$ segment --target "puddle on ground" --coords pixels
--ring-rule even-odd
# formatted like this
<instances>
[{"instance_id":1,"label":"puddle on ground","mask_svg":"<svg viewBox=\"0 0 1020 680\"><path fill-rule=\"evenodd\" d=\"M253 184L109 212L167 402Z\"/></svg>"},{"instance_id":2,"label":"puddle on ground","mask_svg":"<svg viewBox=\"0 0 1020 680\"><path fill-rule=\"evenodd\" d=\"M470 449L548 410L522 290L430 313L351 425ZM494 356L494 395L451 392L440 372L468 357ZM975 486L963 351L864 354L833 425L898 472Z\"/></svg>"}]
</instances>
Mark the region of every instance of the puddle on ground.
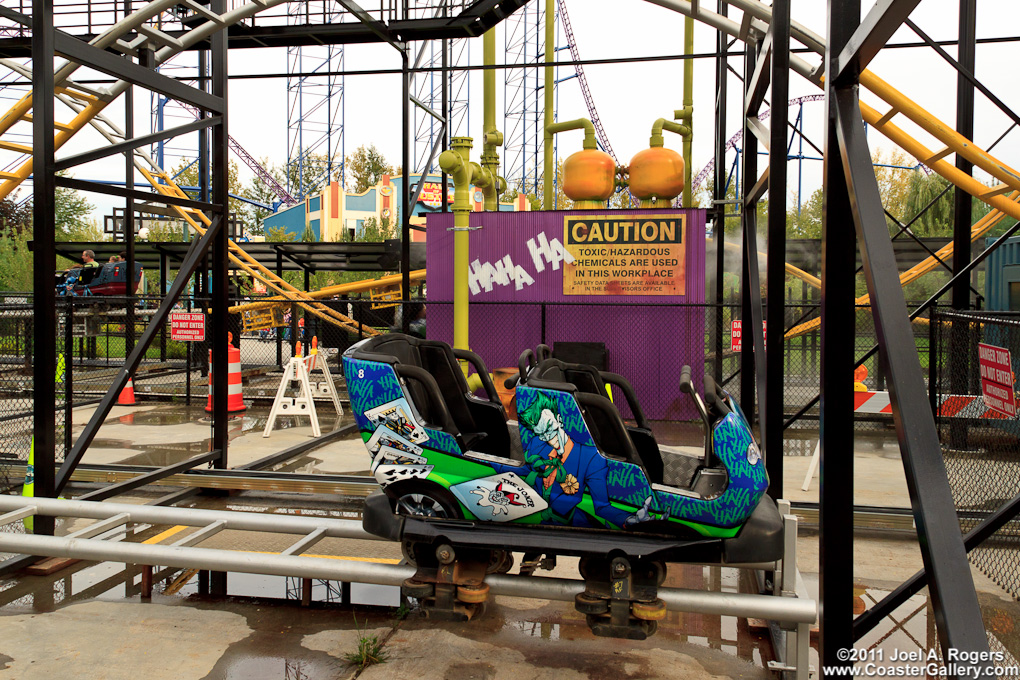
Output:
<instances>
[{"instance_id":1,"label":"puddle on ground","mask_svg":"<svg viewBox=\"0 0 1020 680\"><path fill-rule=\"evenodd\" d=\"M0 581L0 608L46 612L74 603L88 600L121 601L141 598L142 566L109 563L77 562L64 569L56 576L28 576ZM349 606L396 608L402 604L399 587L312 579L310 602ZM227 577L227 601L237 598L301 603L304 586L302 578L258 574L230 573ZM184 601L201 594L199 572L192 569L162 568L156 567L153 576L153 598L162 600L173 599Z\"/></svg>"}]
</instances>

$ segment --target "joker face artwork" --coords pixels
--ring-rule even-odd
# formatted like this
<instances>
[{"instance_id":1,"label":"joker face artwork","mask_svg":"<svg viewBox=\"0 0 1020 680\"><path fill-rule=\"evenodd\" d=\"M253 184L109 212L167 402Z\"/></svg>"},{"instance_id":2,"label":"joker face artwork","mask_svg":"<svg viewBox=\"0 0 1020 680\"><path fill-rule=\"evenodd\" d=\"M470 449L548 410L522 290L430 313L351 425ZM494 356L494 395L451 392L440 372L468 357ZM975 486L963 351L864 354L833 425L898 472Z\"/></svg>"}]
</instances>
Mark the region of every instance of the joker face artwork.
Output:
<instances>
[{"instance_id":1,"label":"joker face artwork","mask_svg":"<svg viewBox=\"0 0 1020 680\"><path fill-rule=\"evenodd\" d=\"M611 504L607 487L608 465L605 459L592 444L581 444L573 439L565 428L558 401L544 392L536 391L531 401L519 409L518 416L521 427L530 430L532 434L525 447L525 461L529 471L523 479L548 502L549 506L544 512L544 519L549 523L588 527L602 527L608 525L619 527L629 526L648 517L647 506L634 515ZM591 496L594 514L582 510L579 506L585 493Z\"/></svg>"}]
</instances>

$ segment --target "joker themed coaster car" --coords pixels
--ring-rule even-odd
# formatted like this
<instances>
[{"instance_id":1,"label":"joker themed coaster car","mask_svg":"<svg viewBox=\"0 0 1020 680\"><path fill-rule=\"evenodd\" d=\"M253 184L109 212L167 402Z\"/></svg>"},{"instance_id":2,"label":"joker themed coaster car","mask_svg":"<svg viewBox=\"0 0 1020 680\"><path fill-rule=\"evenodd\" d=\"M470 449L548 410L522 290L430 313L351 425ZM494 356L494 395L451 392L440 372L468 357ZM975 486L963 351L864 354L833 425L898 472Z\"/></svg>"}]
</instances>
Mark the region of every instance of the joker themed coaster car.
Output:
<instances>
[{"instance_id":1,"label":"joker themed coaster car","mask_svg":"<svg viewBox=\"0 0 1020 680\"><path fill-rule=\"evenodd\" d=\"M763 459L744 416L729 396L706 377L706 400L696 395L686 366L680 387L693 398L707 433L704 449L692 451L658 445L629 382L619 375L549 357L547 348L522 353L516 387L518 422L509 421L486 369L478 355L442 343L391 333L362 341L343 353L343 366L354 416L371 458L371 468L383 491L367 498L362 522L367 532L402 543L405 555L418 569L404 584L403 593L420 599L431 614L463 619L475 616L487 598L486 573L509 570L513 551L525 553L522 574L554 564L557 555L580 555L579 567L586 587L574 600L596 635L642 639L652 634L667 609L656 593L666 574L666 562L746 563L778 561L783 550L783 523L775 504L765 493L768 483ZM470 363L482 381L485 397L471 394L458 361ZM607 383L621 391L635 420L629 425L607 395Z\"/></svg>"},{"instance_id":2,"label":"joker themed coaster car","mask_svg":"<svg viewBox=\"0 0 1020 680\"><path fill-rule=\"evenodd\" d=\"M762 457L745 418L728 395L707 378L705 402L694 391L687 371L681 386L695 401L708 431L703 452L658 445L630 384L622 376L547 357L529 367L526 350L516 391L519 422L508 422L485 367L475 353L452 349L442 342L392 334L367 339L344 352L343 363L352 409L372 460L372 470L387 498L371 500L364 519L368 530L393 538L410 526L399 527L403 515L434 525L426 533L500 546L514 545L523 550L558 550L568 554L606 553L615 548L634 555L658 553L668 561L763 561L779 557L781 522L775 504L765 494L768 482ZM458 361L468 361L481 376L486 397L470 394ZM622 392L636 421L627 424L606 394L607 382Z\"/></svg>"}]
</instances>

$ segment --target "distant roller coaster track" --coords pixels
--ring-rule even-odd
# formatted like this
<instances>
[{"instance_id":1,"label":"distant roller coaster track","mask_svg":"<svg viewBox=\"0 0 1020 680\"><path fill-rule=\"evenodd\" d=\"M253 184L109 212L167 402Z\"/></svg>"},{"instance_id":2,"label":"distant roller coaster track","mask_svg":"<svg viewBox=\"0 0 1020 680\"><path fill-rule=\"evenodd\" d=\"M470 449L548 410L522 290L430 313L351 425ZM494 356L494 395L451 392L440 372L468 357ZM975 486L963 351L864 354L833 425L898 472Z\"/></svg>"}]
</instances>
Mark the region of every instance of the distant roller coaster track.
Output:
<instances>
[{"instance_id":1,"label":"distant roller coaster track","mask_svg":"<svg viewBox=\"0 0 1020 680\"><path fill-rule=\"evenodd\" d=\"M862 101L860 107L865 121L938 174L990 206L992 210L972 226L972 238L979 238L1007 215L1020 220L1020 173L986 152L866 69L860 76L860 84L889 106L883 114ZM168 9L178 4L176 0L155 0L122 19L90 41L93 46L130 52L149 41L164 45L154 54L157 65L213 34L281 3L285 0L255 0L218 15L204 8L197 10L205 20L179 37L169 36L151 25ZM124 140L125 136L101 111L128 88L127 81L119 81L107 89L92 89L69 79L79 65L67 62L55 71L55 96L77 114L70 123L56 125L55 147L59 148L88 123L113 144ZM766 33L771 17L771 8L757 0L726 0L727 4L745 13L741 23L684 0L644 0L653 4L685 15L745 42ZM311 313L350 329L356 326L352 320L324 306L276 276L232 243L229 259L276 292L291 299ZM185 196L168 175L144 151L135 150L135 165L160 194ZM0 136L31 115L33 97L29 92L0 119ZM0 199L5 198L32 173L32 159L29 155L15 172L0 172ZM940 149L931 150L891 121L901 114L945 145ZM790 69L821 87L825 64L813 65L797 54L790 54ZM797 22L791 22L791 36L819 56L825 53L825 40ZM955 152L994 178L999 183L988 187L945 160ZM173 208L200 233L210 223L209 218L197 210ZM934 256L900 276L904 283L934 268L939 262ZM598 115L581 66L576 66L590 115L598 121ZM31 154L31 146L0 140L1 149ZM790 336L816 329L818 319L791 329ZM599 140L610 154L612 149L599 121ZM935 254L940 258L952 252L952 243ZM575 40L571 40L572 57L578 62ZM18 65L22 75L31 75L26 67ZM558 0L562 15L566 16L563 0ZM138 35L130 42L123 40L130 34Z\"/></svg>"}]
</instances>

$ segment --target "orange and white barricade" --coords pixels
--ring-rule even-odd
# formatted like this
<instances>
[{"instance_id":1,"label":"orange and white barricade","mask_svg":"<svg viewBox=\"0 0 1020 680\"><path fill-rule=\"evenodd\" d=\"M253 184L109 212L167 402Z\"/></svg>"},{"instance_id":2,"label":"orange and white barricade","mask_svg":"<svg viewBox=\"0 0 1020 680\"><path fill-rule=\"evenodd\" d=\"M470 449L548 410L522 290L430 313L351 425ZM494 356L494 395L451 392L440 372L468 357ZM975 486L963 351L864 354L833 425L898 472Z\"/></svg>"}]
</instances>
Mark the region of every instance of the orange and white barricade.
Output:
<instances>
[{"instance_id":1,"label":"orange and white barricade","mask_svg":"<svg viewBox=\"0 0 1020 680\"><path fill-rule=\"evenodd\" d=\"M243 399L240 350L232 344L232 333L228 333L228 390L227 413L237 413L246 410ZM206 411L211 413L213 409L213 351L209 350L210 371L209 376L209 390Z\"/></svg>"}]
</instances>

